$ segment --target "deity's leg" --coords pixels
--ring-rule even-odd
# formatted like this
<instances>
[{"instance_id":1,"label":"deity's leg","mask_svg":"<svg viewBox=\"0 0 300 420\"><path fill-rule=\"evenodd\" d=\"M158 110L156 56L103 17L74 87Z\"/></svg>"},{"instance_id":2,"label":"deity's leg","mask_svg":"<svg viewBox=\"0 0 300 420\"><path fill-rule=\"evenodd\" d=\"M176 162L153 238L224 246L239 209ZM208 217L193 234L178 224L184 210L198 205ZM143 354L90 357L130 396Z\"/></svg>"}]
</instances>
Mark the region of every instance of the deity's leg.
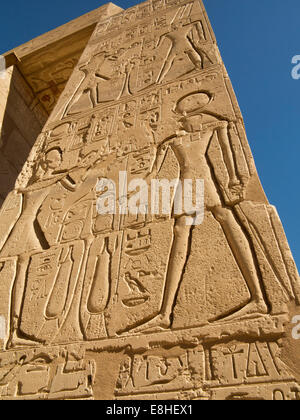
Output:
<instances>
[{"instance_id":1,"label":"deity's leg","mask_svg":"<svg viewBox=\"0 0 300 420\"><path fill-rule=\"evenodd\" d=\"M219 206L212 209L213 214L222 227L230 247L238 265L248 286L251 296L251 302L239 311L228 317L226 317L226 320L240 318L251 315L260 315L269 313L265 302L251 248L248 240L245 234L235 218L232 211L223 207Z\"/></svg>"}]
</instances>

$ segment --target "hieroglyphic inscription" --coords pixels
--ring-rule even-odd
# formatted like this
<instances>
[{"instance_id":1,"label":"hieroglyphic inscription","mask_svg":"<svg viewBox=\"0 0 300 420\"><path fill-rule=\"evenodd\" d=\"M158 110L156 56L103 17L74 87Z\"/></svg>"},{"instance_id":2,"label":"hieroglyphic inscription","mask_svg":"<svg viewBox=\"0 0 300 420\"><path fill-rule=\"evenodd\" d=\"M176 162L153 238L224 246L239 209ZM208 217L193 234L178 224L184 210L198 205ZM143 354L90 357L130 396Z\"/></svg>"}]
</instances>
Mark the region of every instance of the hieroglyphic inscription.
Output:
<instances>
[{"instance_id":1,"label":"hieroglyphic inscription","mask_svg":"<svg viewBox=\"0 0 300 420\"><path fill-rule=\"evenodd\" d=\"M164 399L168 395L172 400L176 395L191 399L202 399L247 400L298 400L300 389L295 380L278 356L278 345L274 342L264 342L238 343L218 345L207 348L201 346L195 349L186 351L176 356L140 355L126 356L120 366L119 376L116 383L115 393L116 399L129 398L143 398L148 395L157 399Z\"/></svg>"},{"instance_id":2,"label":"hieroglyphic inscription","mask_svg":"<svg viewBox=\"0 0 300 420\"><path fill-rule=\"evenodd\" d=\"M91 398L96 362L63 350L63 346L79 343L99 360L104 351L125 352L120 366L112 362L112 371L119 369L113 397L122 399L141 397L207 399L298 399L300 394L296 379L281 360L281 351L274 340L284 336L283 322L288 319L290 306L300 303L299 276L276 211L268 202L261 187L247 140L242 118L201 1L155 0L141 4L99 23L68 82L64 91L36 143L16 185L1 210L0 277L5 271L9 306L3 313L7 319L6 349L12 352L25 346L35 349L43 348L41 359L16 358L4 366L0 388L3 398ZM197 211L193 205L180 207L176 199L184 185L185 198L189 195L185 180L201 181L204 186L203 212ZM151 187L159 180L159 199L153 199ZM58 347L58 357L47 356L53 345ZM149 200L141 199L141 184L147 189ZM97 373L102 376L101 363L97 362ZM139 210L129 213L128 204ZM168 207L162 203L167 196L170 202Z\"/></svg>"}]
</instances>

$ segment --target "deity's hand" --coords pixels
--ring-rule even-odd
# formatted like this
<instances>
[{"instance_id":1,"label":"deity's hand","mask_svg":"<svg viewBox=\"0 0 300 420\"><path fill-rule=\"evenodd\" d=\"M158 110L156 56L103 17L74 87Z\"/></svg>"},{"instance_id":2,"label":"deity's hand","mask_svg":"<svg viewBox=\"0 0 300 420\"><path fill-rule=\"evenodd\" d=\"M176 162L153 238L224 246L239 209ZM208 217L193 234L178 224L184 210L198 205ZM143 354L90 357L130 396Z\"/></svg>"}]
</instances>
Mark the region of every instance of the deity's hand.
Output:
<instances>
[{"instance_id":1,"label":"deity's hand","mask_svg":"<svg viewBox=\"0 0 300 420\"><path fill-rule=\"evenodd\" d=\"M244 200L245 198L245 185L242 183L236 178L233 179L229 181L227 192L227 202L226 204L230 205L234 205Z\"/></svg>"}]
</instances>

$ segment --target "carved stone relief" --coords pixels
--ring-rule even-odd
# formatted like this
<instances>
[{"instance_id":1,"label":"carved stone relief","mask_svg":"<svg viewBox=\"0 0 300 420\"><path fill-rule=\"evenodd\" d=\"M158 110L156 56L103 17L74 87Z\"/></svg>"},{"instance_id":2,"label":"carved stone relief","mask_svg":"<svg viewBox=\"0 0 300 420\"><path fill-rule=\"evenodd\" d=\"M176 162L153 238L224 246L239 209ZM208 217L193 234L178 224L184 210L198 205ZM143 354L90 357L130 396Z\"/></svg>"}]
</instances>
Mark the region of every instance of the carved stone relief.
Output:
<instances>
[{"instance_id":1,"label":"carved stone relief","mask_svg":"<svg viewBox=\"0 0 300 420\"><path fill-rule=\"evenodd\" d=\"M113 399L223 399L227 400L300 399L296 375L280 355L291 305L300 305L300 286L298 273L276 210L268 202L261 187L247 140L242 118L213 36L203 5L200 1L156 0L141 4L99 23L52 114L19 177L15 191L8 197L1 211L0 269L8 264L6 280L8 334L0 358L0 398L34 399L103 398L109 394ZM186 180L204 180L203 216L200 223L196 223L200 214L194 209L180 208L177 198ZM158 211L141 199L140 182L149 189L156 180L173 182L168 209L164 208L165 190L157 201ZM114 388L99 391L105 352L118 354L110 363ZM127 203L139 209L136 213L127 212ZM99 205L111 210L99 213Z\"/></svg>"}]
</instances>

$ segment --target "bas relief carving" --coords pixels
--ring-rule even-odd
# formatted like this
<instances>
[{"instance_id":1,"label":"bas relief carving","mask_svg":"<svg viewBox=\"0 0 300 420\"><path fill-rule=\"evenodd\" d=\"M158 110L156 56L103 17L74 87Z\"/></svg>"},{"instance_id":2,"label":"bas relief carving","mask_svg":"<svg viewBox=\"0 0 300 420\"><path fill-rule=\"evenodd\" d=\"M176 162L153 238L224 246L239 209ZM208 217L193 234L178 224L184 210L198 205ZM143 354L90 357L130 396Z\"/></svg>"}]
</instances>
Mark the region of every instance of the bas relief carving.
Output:
<instances>
[{"instance_id":1,"label":"bas relief carving","mask_svg":"<svg viewBox=\"0 0 300 420\"><path fill-rule=\"evenodd\" d=\"M123 352L122 361L111 369L117 372L111 398L123 399L140 397L202 399L298 399L300 390L294 375L281 359L279 346L291 304L300 305L300 289L299 276L277 213L264 196L252 159L240 113L233 105L234 98L202 4L197 0L193 2L175 1L149 1L99 23L62 96L32 151L13 191L0 211L0 277L2 265L13 264L6 274L8 279L6 313L8 332L0 358L0 398L62 399L69 398L102 398L93 392L93 386L102 367L101 351ZM150 186L153 179L204 179L204 219L197 227L191 223L197 216L195 211L176 213L173 208L169 213L102 214L97 213L97 199L107 202L111 199L109 191L99 188L99 181L110 179L122 190L119 173L127 173L127 183L143 178Z\"/></svg>"}]
</instances>

